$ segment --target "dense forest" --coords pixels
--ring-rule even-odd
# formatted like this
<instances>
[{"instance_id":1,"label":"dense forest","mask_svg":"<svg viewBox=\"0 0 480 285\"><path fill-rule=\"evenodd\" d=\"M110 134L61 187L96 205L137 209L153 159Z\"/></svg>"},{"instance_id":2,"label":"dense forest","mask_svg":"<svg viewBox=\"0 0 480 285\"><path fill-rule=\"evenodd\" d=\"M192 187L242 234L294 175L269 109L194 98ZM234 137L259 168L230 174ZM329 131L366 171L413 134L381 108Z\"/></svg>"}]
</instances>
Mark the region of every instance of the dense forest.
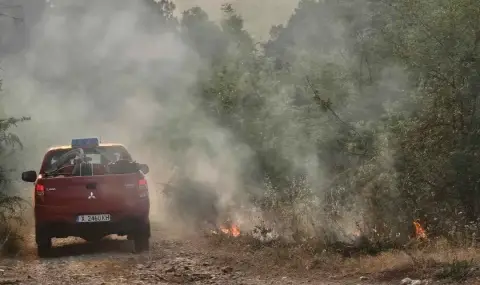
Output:
<instances>
[{"instance_id":1,"label":"dense forest","mask_svg":"<svg viewBox=\"0 0 480 285\"><path fill-rule=\"evenodd\" d=\"M371 238L387 242L406 239L411 233L412 220L419 219L431 236L442 236L463 242L469 241L477 230L480 210L480 105L480 2L472 0L387 0L326 1L302 0L286 24L272 27L269 40L258 43L244 27L242 18L231 5L222 5L223 19L220 23L213 22L200 7L189 9L176 18L174 2L143 0L155 14L143 18L139 24L149 29L172 33L197 54L203 68L192 91L196 106L186 106L183 114L167 125L153 123L143 141L152 146L167 148L179 167L189 163L178 159L194 145L213 157L220 156L220 151L230 151L232 159L238 157L239 178L250 202L264 211L274 214L293 238L322 237L328 243L358 231ZM196 117L189 117L189 108L200 109L208 120L230 136L231 150L215 148L214 138L195 135L201 124ZM0 154L17 139L7 132L16 119L0 121L0 137L5 143ZM173 100L164 98L159 92L157 101Z\"/></svg>"}]
</instances>

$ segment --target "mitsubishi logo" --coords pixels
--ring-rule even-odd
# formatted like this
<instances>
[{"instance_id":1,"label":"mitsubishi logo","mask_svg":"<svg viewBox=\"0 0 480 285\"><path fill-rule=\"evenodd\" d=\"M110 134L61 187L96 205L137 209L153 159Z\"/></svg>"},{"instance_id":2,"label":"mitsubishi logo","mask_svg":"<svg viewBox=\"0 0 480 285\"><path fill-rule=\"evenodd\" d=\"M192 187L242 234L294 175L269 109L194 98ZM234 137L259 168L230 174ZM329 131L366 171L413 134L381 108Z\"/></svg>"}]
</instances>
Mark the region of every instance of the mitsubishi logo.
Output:
<instances>
[{"instance_id":1,"label":"mitsubishi logo","mask_svg":"<svg viewBox=\"0 0 480 285\"><path fill-rule=\"evenodd\" d=\"M96 199L95 194L94 196L93 192L90 192L90 196L89 194L88 199Z\"/></svg>"}]
</instances>

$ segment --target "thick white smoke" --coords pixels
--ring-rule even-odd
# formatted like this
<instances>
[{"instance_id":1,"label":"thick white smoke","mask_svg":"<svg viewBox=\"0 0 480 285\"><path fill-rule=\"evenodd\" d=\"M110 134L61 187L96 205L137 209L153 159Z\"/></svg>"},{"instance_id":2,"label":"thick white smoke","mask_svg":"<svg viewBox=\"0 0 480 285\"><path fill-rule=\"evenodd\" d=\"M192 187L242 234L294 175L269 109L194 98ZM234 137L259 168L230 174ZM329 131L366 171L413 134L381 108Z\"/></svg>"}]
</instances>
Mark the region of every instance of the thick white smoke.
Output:
<instances>
[{"instance_id":1,"label":"thick white smoke","mask_svg":"<svg viewBox=\"0 0 480 285\"><path fill-rule=\"evenodd\" d=\"M231 139L229 133L215 125L198 107L194 94L197 87L197 74L207 72L199 57L162 23L160 14L144 5L147 1L114 0L110 1L57 1L39 11L28 11L40 20L29 28L27 44L24 50L6 58L3 64L5 87L2 103L9 108L5 110L7 116L31 116L33 121L20 125L16 131L26 146L20 157L19 170L38 169L46 149L53 145L69 144L72 138L85 137L98 137L105 142L117 142L125 144L137 160L150 165L153 219L172 220L173 213L162 212L158 195L164 187L158 183L166 182L172 174L171 167L179 163L193 180L214 185L206 190L217 196L216 203L220 208L232 202L238 202L239 185L237 176L249 154L248 149L240 149ZM194 141L186 151L178 152L170 142L177 137ZM198 201L187 199L181 207L195 207ZM215 152L207 154L203 144L207 144ZM146 142L146 138L154 136L154 140Z\"/></svg>"}]
</instances>

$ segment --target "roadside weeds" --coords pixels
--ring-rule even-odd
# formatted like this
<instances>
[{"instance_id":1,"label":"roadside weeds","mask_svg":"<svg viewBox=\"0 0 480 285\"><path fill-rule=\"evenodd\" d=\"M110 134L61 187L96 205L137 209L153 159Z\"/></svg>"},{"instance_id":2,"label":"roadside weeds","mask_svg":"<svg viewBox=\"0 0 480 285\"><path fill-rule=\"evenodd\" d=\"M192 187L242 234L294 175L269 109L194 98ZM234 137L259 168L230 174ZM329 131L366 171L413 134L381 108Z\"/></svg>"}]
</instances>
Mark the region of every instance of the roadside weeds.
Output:
<instances>
[{"instance_id":1,"label":"roadside weeds","mask_svg":"<svg viewBox=\"0 0 480 285\"><path fill-rule=\"evenodd\" d=\"M480 252L477 248L456 246L449 244L445 239L439 239L411 248L386 250L374 255L358 254L351 257L346 257L339 253L326 249L317 249L305 244L289 244L278 241L262 244L250 237L244 236L236 238L223 236L217 236L209 238L210 249L219 252L223 252L224 257L230 262L235 262L238 266L249 267L251 271L268 272L275 275L282 274L293 276L307 276L313 274L331 280L358 279L382 282L392 282L401 280L407 277L423 280L430 280L450 284L457 284L465 282L472 282L480 278Z\"/></svg>"}]
</instances>

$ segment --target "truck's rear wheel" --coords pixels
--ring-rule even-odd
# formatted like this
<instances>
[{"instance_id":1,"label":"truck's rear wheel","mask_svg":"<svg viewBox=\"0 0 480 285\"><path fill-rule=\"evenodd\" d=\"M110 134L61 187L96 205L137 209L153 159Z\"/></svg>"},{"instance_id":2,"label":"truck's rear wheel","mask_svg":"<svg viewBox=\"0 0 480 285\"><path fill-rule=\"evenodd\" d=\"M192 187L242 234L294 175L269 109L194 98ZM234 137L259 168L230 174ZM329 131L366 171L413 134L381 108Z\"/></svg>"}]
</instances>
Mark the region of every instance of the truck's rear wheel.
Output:
<instances>
[{"instance_id":1,"label":"truck's rear wheel","mask_svg":"<svg viewBox=\"0 0 480 285\"><path fill-rule=\"evenodd\" d=\"M52 242L51 238L50 238L37 242L37 253L39 257L46 257L50 256L52 248Z\"/></svg>"},{"instance_id":2,"label":"truck's rear wheel","mask_svg":"<svg viewBox=\"0 0 480 285\"><path fill-rule=\"evenodd\" d=\"M136 232L131 235L128 236L128 239L133 240L134 244L134 249L137 253L150 250L149 249L150 228L150 223L147 223L136 231Z\"/></svg>"},{"instance_id":3,"label":"truck's rear wheel","mask_svg":"<svg viewBox=\"0 0 480 285\"><path fill-rule=\"evenodd\" d=\"M52 247L52 240L50 236L46 233L45 229L40 228L36 226L35 233L35 238L37 246L37 253L39 257L47 257L50 255Z\"/></svg>"},{"instance_id":4,"label":"truck's rear wheel","mask_svg":"<svg viewBox=\"0 0 480 285\"><path fill-rule=\"evenodd\" d=\"M149 249L149 238L145 236L139 236L134 238L134 246L135 252L140 253L138 252L148 251Z\"/></svg>"}]
</instances>

